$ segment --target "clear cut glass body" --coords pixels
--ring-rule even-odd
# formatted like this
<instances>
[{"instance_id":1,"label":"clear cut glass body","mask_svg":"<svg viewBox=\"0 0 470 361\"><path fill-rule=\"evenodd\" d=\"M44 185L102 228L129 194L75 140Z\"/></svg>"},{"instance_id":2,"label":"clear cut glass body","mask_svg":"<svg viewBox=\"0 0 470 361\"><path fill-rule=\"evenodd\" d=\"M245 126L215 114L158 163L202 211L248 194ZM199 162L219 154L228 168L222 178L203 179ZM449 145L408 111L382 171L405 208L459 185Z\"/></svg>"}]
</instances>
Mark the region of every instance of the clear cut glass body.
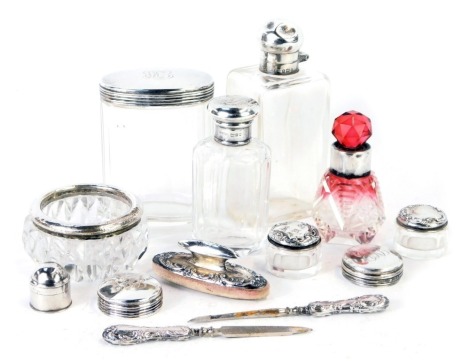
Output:
<instances>
[{"instance_id":1,"label":"clear cut glass body","mask_svg":"<svg viewBox=\"0 0 470 361\"><path fill-rule=\"evenodd\" d=\"M102 101L101 108L103 164L104 182L118 187L135 194L142 200L147 219L162 222L191 221L192 194L191 173L192 151L196 143L207 136L207 132L213 128L209 124L206 109L207 102L179 106L137 107L128 106L124 107Z\"/></svg>"},{"instance_id":2,"label":"clear cut glass body","mask_svg":"<svg viewBox=\"0 0 470 361\"><path fill-rule=\"evenodd\" d=\"M311 206L315 196L316 186L327 164L328 146L325 142L331 129L329 122L329 81L325 75L320 73L308 73L301 69L298 73L290 75L270 75L259 71L257 65L233 70L229 73L227 81L227 94L248 96L258 101L260 108L258 121L253 126L253 134L271 148L272 160L272 167L269 206L269 223L303 218L311 214Z\"/></svg>"},{"instance_id":3,"label":"clear cut glass body","mask_svg":"<svg viewBox=\"0 0 470 361\"><path fill-rule=\"evenodd\" d=\"M383 204L377 179L374 174L357 178L345 178L334 174L329 171L324 176L321 181L313 207L313 219L322 235L322 239L327 242L342 243L348 244L367 243L371 242L384 221L385 217Z\"/></svg>"},{"instance_id":4,"label":"clear cut glass body","mask_svg":"<svg viewBox=\"0 0 470 361\"><path fill-rule=\"evenodd\" d=\"M273 275L284 278L297 279L309 278L315 276L320 269L321 251L321 246L319 243L317 246L306 249L298 250L293 250L277 247L269 242L268 241L266 248L266 266L268 271Z\"/></svg>"},{"instance_id":5,"label":"clear cut glass body","mask_svg":"<svg viewBox=\"0 0 470 361\"><path fill-rule=\"evenodd\" d=\"M227 146L217 143L212 137L200 142L194 149L193 162L193 236L198 239L214 242L232 248L242 254L247 254L257 249L267 232L268 202L270 171L270 148L256 139L252 139L249 144L241 146Z\"/></svg>"},{"instance_id":6,"label":"clear cut glass body","mask_svg":"<svg viewBox=\"0 0 470 361\"><path fill-rule=\"evenodd\" d=\"M89 237L85 239L49 233L36 226L33 220L35 216L43 216L32 211L25 219L23 231L23 241L25 249L29 256L38 263L51 262L56 262L64 266L73 281L93 281L109 277L116 273L131 270L147 249L148 241L148 232L147 223L144 217L138 224L123 232L109 235ZM58 225L67 225L71 227L84 226L92 226L98 224L109 224L129 211L129 205L122 201L108 196L84 195L59 198L42 209L43 214L53 218Z\"/></svg>"},{"instance_id":7,"label":"clear cut glass body","mask_svg":"<svg viewBox=\"0 0 470 361\"><path fill-rule=\"evenodd\" d=\"M394 239L394 249L404 257L415 259L431 259L440 257L445 254L446 248L447 229L443 229L426 231L422 231L405 228L397 224Z\"/></svg>"}]
</instances>

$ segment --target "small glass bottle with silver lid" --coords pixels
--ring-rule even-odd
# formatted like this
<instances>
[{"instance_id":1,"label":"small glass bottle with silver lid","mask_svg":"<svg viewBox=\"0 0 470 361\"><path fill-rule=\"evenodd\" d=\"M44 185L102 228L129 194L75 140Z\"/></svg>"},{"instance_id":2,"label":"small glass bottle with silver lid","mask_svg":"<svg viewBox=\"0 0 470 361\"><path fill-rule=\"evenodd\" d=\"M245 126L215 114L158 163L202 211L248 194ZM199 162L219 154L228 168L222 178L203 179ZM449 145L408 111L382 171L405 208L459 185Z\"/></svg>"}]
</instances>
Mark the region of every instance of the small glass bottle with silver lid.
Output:
<instances>
[{"instance_id":1,"label":"small glass bottle with silver lid","mask_svg":"<svg viewBox=\"0 0 470 361\"><path fill-rule=\"evenodd\" d=\"M415 259L428 259L437 258L443 255L446 250L447 225L448 221L446 214L441 210L435 207L428 205L419 204L407 206L401 209L396 219L397 224L394 242L394 249L403 256Z\"/></svg>"},{"instance_id":2,"label":"small glass bottle with silver lid","mask_svg":"<svg viewBox=\"0 0 470 361\"><path fill-rule=\"evenodd\" d=\"M237 94L254 98L260 105L260 113L258 121L253 127L253 135L267 144L272 149L272 165L269 207L269 223L273 223L304 218L310 215L316 191L315 182L319 181L325 167L328 154L328 145L326 141L330 130L329 117L329 80L323 73L308 70L304 62L309 59L308 55L300 51L303 41L303 34L299 28L288 22L276 20L268 22L260 35L261 58L259 65L245 67L233 70L227 75L227 94Z\"/></svg>"},{"instance_id":3,"label":"small glass bottle with silver lid","mask_svg":"<svg viewBox=\"0 0 470 361\"><path fill-rule=\"evenodd\" d=\"M279 277L298 279L303 278L308 278L313 276L320 270L321 250L321 237L319 231L313 226L307 223L296 221L278 223L273 226L269 232L266 253L267 268L269 272Z\"/></svg>"},{"instance_id":4,"label":"small glass bottle with silver lid","mask_svg":"<svg viewBox=\"0 0 470 361\"><path fill-rule=\"evenodd\" d=\"M215 121L215 135L198 143L193 152L193 234L194 238L217 243L233 249L242 255L250 253L258 248L267 231L268 199L270 172L270 148L260 141L251 137L251 125L258 113L258 103L251 98L240 96L225 96L212 99L207 108Z\"/></svg>"},{"instance_id":5,"label":"small glass bottle with silver lid","mask_svg":"<svg viewBox=\"0 0 470 361\"><path fill-rule=\"evenodd\" d=\"M209 135L211 129L205 109L208 101L213 97L214 86L212 78L207 74L199 71L182 69L164 70L156 70L149 69L116 72L105 76L100 83L101 105L103 169L104 182L127 190L137 195L142 200L147 219L162 222L191 221L191 160L193 147L200 140Z\"/></svg>"}]
</instances>

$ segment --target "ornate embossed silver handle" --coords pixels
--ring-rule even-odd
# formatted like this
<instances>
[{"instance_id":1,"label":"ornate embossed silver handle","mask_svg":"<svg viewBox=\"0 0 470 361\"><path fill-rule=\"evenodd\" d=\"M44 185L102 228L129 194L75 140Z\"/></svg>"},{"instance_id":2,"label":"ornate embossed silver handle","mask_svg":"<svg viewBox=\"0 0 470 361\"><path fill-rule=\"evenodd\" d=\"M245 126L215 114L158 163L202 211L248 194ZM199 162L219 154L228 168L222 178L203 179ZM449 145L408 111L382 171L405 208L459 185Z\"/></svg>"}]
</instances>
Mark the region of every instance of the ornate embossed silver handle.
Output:
<instances>
[{"instance_id":1,"label":"ornate embossed silver handle","mask_svg":"<svg viewBox=\"0 0 470 361\"><path fill-rule=\"evenodd\" d=\"M249 337L272 336L285 336L311 332L310 328L291 326L225 326L218 328L209 327L207 328L197 328L195 329L184 326L164 327L140 327L124 325L115 325L105 329L103 333L103 338L108 342L114 345L133 345L143 343L149 341L183 341L193 337L225 337L230 338Z\"/></svg>"},{"instance_id":2,"label":"ornate embossed silver handle","mask_svg":"<svg viewBox=\"0 0 470 361\"><path fill-rule=\"evenodd\" d=\"M133 345L151 341L183 341L195 336L193 329L185 326L161 327L146 327L126 325L116 325L108 327L104 330L102 335L105 341L114 345Z\"/></svg>"},{"instance_id":3,"label":"ornate embossed silver handle","mask_svg":"<svg viewBox=\"0 0 470 361\"><path fill-rule=\"evenodd\" d=\"M324 301L312 302L306 307L298 307L295 313L311 315L319 317L345 313L372 313L384 311L389 306L389 299L382 295L366 295L362 296L338 301Z\"/></svg>"},{"instance_id":4,"label":"ornate embossed silver handle","mask_svg":"<svg viewBox=\"0 0 470 361\"><path fill-rule=\"evenodd\" d=\"M227 320L281 317L303 315L319 317L345 313L372 313L384 311L388 307L389 303L388 298L382 295L365 295L358 297L337 301L320 301L312 302L306 306L302 306L279 308L260 309L256 310L201 316L194 318L188 321L197 323L203 322Z\"/></svg>"}]
</instances>

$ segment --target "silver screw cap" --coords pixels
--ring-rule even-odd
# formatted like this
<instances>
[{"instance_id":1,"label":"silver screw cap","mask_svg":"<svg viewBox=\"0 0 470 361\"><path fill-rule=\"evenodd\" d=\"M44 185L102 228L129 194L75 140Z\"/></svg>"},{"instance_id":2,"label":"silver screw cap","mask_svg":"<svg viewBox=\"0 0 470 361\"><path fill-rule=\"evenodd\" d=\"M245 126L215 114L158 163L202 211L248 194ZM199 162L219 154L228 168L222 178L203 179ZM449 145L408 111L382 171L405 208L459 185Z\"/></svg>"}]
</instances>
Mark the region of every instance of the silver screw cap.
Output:
<instances>
[{"instance_id":1,"label":"silver screw cap","mask_svg":"<svg viewBox=\"0 0 470 361\"><path fill-rule=\"evenodd\" d=\"M231 127L239 125L249 125L257 115L259 111L259 104L253 99L248 97L236 95L230 95L228 96L216 97L209 102L208 109L210 113L218 124L229 124Z\"/></svg>"},{"instance_id":2,"label":"silver screw cap","mask_svg":"<svg viewBox=\"0 0 470 361\"><path fill-rule=\"evenodd\" d=\"M234 95L232 96L224 96L215 98L210 101L207 108L216 123L214 135L214 140L223 145L228 146L242 146L248 144L251 139L251 123L257 115L259 111L259 105L254 99L243 96Z\"/></svg>"},{"instance_id":3,"label":"silver screw cap","mask_svg":"<svg viewBox=\"0 0 470 361\"><path fill-rule=\"evenodd\" d=\"M274 20L267 23L261 35L261 48L262 52L260 66L260 71L270 74L277 75L286 75L293 74L299 71L299 63L308 60L308 55L300 52L300 49L303 42L303 35L299 28L288 22L280 20Z\"/></svg>"},{"instance_id":4,"label":"silver screw cap","mask_svg":"<svg viewBox=\"0 0 470 361\"><path fill-rule=\"evenodd\" d=\"M290 53L294 53L299 51L301 46L303 43L303 35L300 29L293 24L282 20L274 20L268 22L265 27L261 36L261 40L262 50L269 53L283 54Z\"/></svg>"}]
</instances>

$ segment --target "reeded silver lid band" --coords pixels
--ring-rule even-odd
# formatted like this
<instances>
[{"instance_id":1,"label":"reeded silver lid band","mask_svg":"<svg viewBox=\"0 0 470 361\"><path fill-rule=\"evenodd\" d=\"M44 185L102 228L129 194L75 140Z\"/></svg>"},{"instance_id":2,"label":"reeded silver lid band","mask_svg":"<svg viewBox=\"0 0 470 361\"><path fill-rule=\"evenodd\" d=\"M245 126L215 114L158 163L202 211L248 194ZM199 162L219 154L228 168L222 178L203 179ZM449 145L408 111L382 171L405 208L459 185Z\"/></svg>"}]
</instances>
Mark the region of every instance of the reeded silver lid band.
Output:
<instances>
[{"instance_id":1,"label":"reeded silver lid band","mask_svg":"<svg viewBox=\"0 0 470 361\"><path fill-rule=\"evenodd\" d=\"M181 106L199 103L208 101L213 97L214 89L214 82L210 75L199 71L184 69L174 69L170 70L141 70L123 71L110 74L104 77L100 84L100 95L103 102L120 106L143 107Z\"/></svg>"}]
</instances>

